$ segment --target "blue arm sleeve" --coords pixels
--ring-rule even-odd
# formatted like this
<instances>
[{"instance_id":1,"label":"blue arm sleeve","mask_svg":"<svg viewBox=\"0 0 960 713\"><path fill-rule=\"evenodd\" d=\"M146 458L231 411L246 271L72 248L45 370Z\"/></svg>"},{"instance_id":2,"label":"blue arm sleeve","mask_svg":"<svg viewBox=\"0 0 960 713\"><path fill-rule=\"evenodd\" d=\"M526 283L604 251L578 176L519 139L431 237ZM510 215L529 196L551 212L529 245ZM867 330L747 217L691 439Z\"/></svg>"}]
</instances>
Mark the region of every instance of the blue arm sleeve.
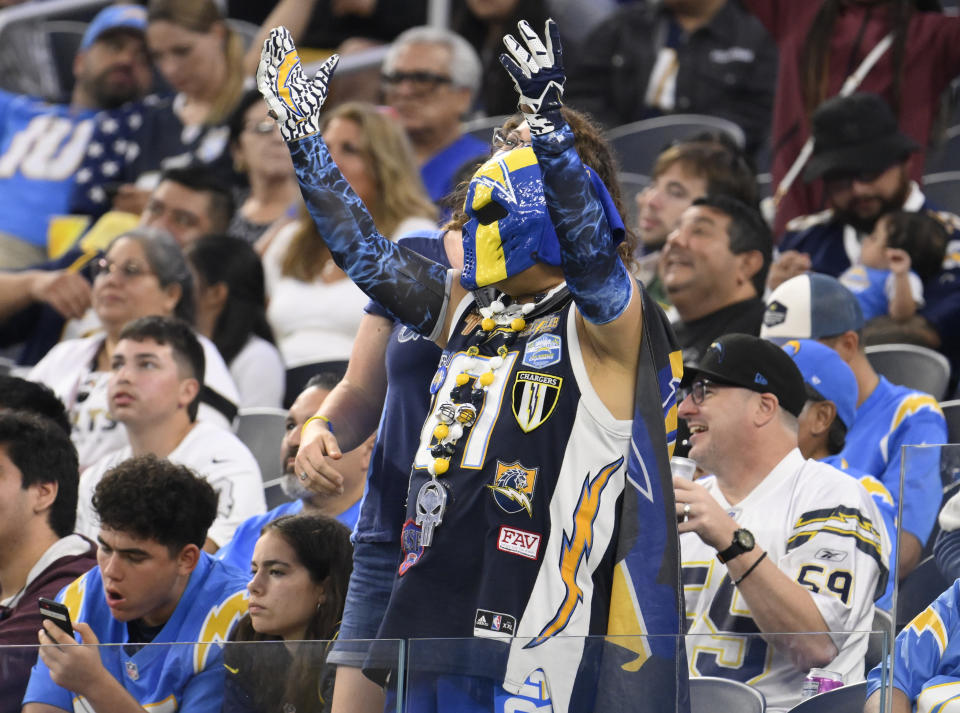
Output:
<instances>
[{"instance_id":1,"label":"blue arm sleeve","mask_svg":"<svg viewBox=\"0 0 960 713\"><path fill-rule=\"evenodd\" d=\"M595 324L605 324L619 317L628 306L632 293L631 277L617 252L617 242L591 180L574 147L574 136L569 126L563 123L555 131L532 137L533 146L542 170L546 201L559 240L563 272L574 301L584 318Z\"/></svg>"},{"instance_id":2,"label":"blue arm sleeve","mask_svg":"<svg viewBox=\"0 0 960 713\"><path fill-rule=\"evenodd\" d=\"M450 275L446 268L408 249L391 242L377 231L372 218L335 164L318 133L288 144L307 209L337 263L359 288L389 311L391 315L421 334L431 337L442 322L448 296Z\"/></svg>"}]
</instances>

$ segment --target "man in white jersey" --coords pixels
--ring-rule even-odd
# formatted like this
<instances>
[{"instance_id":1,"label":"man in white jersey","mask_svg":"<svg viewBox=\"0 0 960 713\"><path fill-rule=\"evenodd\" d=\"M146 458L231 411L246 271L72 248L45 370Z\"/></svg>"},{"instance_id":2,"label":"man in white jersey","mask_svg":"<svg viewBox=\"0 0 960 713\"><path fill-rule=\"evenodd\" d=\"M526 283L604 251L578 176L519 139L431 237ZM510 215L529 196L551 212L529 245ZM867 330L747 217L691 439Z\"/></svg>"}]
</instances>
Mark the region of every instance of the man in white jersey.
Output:
<instances>
[{"instance_id":1,"label":"man in white jersey","mask_svg":"<svg viewBox=\"0 0 960 713\"><path fill-rule=\"evenodd\" d=\"M229 431L196 420L204 363L202 348L190 328L179 320L162 317L145 317L129 323L122 331L112 360L108 391L110 409L117 420L125 425L130 442L129 446L102 458L83 473L80 484L77 531L95 537L99 527L92 505L92 496L97 483L109 469L132 456L152 454L189 467L209 481L219 495L217 517L208 532L204 548L211 553L229 541L239 523L266 510L260 471L254 457L242 442Z\"/></svg>"},{"instance_id":2,"label":"man in white jersey","mask_svg":"<svg viewBox=\"0 0 960 713\"><path fill-rule=\"evenodd\" d=\"M866 633L871 627L874 598L884 591L890 544L873 501L858 482L826 464L804 459L797 446L797 420L806 400L803 377L789 356L775 345L752 336L733 334L719 338L707 351L697 368L685 368L685 383L690 390L678 409L690 428L690 455L710 476L694 481L674 477L688 624L688 659L691 675L726 677L752 685L765 694L768 712L786 711L799 701L803 681L810 667L824 668L842 675L845 684L863 680Z\"/></svg>"}]
</instances>

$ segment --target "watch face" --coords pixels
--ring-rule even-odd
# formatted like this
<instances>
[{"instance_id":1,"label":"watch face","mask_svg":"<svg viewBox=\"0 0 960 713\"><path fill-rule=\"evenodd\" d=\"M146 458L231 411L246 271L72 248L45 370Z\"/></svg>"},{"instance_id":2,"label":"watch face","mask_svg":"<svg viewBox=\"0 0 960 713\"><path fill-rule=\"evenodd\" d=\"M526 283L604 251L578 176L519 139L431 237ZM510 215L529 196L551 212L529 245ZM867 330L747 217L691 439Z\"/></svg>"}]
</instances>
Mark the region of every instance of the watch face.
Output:
<instances>
[{"instance_id":1,"label":"watch face","mask_svg":"<svg viewBox=\"0 0 960 713\"><path fill-rule=\"evenodd\" d=\"M751 532L745 529L741 529L736 532L736 537L737 543L747 550L753 549L755 542L754 537Z\"/></svg>"}]
</instances>

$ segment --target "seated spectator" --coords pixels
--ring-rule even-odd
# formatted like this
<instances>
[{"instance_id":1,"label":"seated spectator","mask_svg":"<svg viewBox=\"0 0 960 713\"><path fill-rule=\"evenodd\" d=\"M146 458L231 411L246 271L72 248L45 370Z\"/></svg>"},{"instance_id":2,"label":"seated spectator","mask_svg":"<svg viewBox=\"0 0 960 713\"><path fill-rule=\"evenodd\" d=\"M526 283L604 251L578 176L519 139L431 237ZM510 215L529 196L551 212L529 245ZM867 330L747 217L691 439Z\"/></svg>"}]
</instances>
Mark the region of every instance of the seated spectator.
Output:
<instances>
[{"instance_id":1,"label":"seated spectator","mask_svg":"<svg viewBox=\"0 0 960 713\"><path fill-rule=\"evenodd\" d=\"M769 230L756 209L726 195L698 198L683 212L678 227L671 232L663 249L659 269L662 282L679 318L673 325L686 362L696 364L712 342L722 335L736 332L755 335L759 333L764 307L762 297L773 246Z\"/></svg>"},{"instance_id":2,"label":"seated spectator","mask_svg":"<svg viewBox=\"0 0 960 713\"><path fill-rule=\"evenodd\" d=\"M367 299L335 264L325 243L305 208L301 207L297 222L281 229L263 255L269 301L267 315L288 371L284 406L289 406L312 375L326 371L342 377ZM367 208L381 234L394 238L408 232L435 228L436 210L431 204L417 175L415 158L400 126L389 116L369 104L345 104L324 113L323 137L340 171Z\"/></svg>"},{"instance_id":3,"label":"seated spectator","mask_svg":"<svg viewBox=\"0 0 960 713\"><path fill-rule=\"evenodd\" d=\"M955 635L960 624L960 581L954 581L933 603L911 621L898 635L894 644L894 660L892 668L882 672L880 663L867 675L867 698L863 713L881 713L880 700L880 687L888 690L892 674L892 713L904 713L941 711L945 713L955 707L960 676L956 648L959 637Z\"/></svg>"},{"instance_id":4,"label":"seated spectator","mask_svg":"<svg viewBox=\"0 0 960 713\"><path fill-rule=\"evenodd\" d=\"M244 77L242 62L245 50L243 38L229 27L214 0L149 0L146 38L151 58L162 77L175 93L172 97L152 98L147 110L134 122L127 116L97 122L83 165L89 173L72 200L74 212L98 215L110 208L140 214L163 169L198 164L207 165L225 181L235 181L228 148L229 129L225 123L242 95ZM109 186L117 189L114 196L108 190Z\"/></svg>"},{"instance_id":5,"label":"seated spectator","mask_svg":"<svg viewBox=\"0 0 960 713\"><path fill-rule=\"evenodd\" d=\"M437 27L422 26L408 29L394 39L383 62L382 77L385 103L393 108L413 147L415 161L430 199L436 203L455 190L454 177L458 169L469 160L486 158L490 152L486 142L462 132L461 121L468 113L481 82L481 65L476 53L466 40L452 31Z\"/></svg>"},{"instance_id":6,"label":"seated spectator","mask_svg":"<svg viewBox=\"0 0 960 713\"><path fill-rule=\"evenodd\" d=\"M138 102L121 111L119 107L146 94L154 83L143 41L147 18L142 8L130 5L104 7L88 25L73 64L74 84L69 105L60 105L0 91L0 241L0 269L27 267L45 259L49 218L53 215L67 213L70 195L81 164L81 157L91 137L91 126L98 111L107 120L115 120L118 115L141 116L142 107ZM91 162L100 166L100 157L92 157Z\"/></svg>"},{"instance_id":7,"label":"seated spectator","mask_svg":"<svg viewBox=\"0 0 960 713\"><path fill-rule=\"evenodd\" d=\"M224 641L237 620L246 612L245 576L212 560L201 548L217 513L217 495L211 485L185 468L150 455L126 460L107 474L97 487L93 504L100 521L98 565L65 588L57 597L68 609L80 642L87 645L119 644L97 648L61 645L74 643L74 638L47 621L39 634L40 652L24 697L23 713L46 713L51 711L163 709L175 702L178 710L203 713L220 713L224 681L221 647L212 642ZM145 647L150 643L168 646Z\"/></svg>"},{"instance_id":8,"label":"seated spectator","mask_svg":"<svg viewBox=\"0 0 960 713\"><path fill-rule=\"evenodd\" d=\"M196 308L195 325L198 333L213 341L228 367L240 394L239 407L280 407L284 395L285 369L266 318L266 303L263 268L259 257L249 243L237 238L224 235L210 235L199 239L187 248L186 255L194 271L196 282Z\"/></svg>"},{"instance_id":9,"label":"seated spectator","mask_svg":"<svg viewBox=\"0 0 960 713\"><path fill-rule=\"evenodd\" d=\"M223 713L270 713L290 710L328 712L332 703L334 667L325 665L330 642L336 638L352 567L350 533L343 524L322 515L282 516L263 526L247 569L253 573L247 587L249 594L248 613L240 620L229 641L282 642L278 645L227 646L224 653L224 665L228 673L226 680Z\"/></svg>"},{"instance_id":10,"label":"seated spectator","mask_svg":"<svg viewBox=\"0 0 960 713\"><path fill-rule=\"evenodd\" d=\"M96 262L92 297L94 310L104 331L89 337L64 341L55 346L30 372L28 378L49 385L65 404L73 425L73 438L82 470L103 456L128 444L124 429L112 418L107 401L107 382L114 351L121 330L127 322L146 315L177 316L190 323L193 316L193 281L183 253L169 233L147 228L135 228L113 241L102 258ZM204 390L201 396L199 419L228 429L236 413L239 396L222 358L209 340L201 338L205 354Z\"/></svg>"},{"instance_id":11,"label":"seated spectator","mask_svg":"<svg viewBox=\"0 0 960 713\"><path fill-rule=\"evenodd\" d=\"M910 212L899 211L885 214L877 220L873 232L862 238L860 260L841 274L839 281L856 295L867 322L876 317L889 315L893 319L900 322L909 320L925 305L923 283L935 277L942 269L948 237L944 224L931 212Z\"/></svg>"},{"instance_id":12,"label":"seated spectator","mask_svg":"<svg viewBox=\"0 0 960 713\"><path fill-rule=\"evenodd\" d=\"M747 138L747 153L752 156L763 144L769 131L776 78L776 45L758 20L750 16L736 0L666 0L660 3L632 3L620 8L592 30L571 70L568 92L572 106L595 115L607 128L663 114L691 113L721 116L741 126Z\"/></svg>"},{"instance_id":13,"label":"seated spectator","mask_svg":"<svg viewBox=\"0 0 960 713\"><path fill-rule=\"evenodd\" d=\"M284 436L280 444L280 451L283 480L281 486L291 501L280 505L266 513L249 518L237 528L231 540L217 552L216 559L248 572L250 559L261 530L266 524L280 517L303 513L334 518L352 531L358 520L373 439L372 435L357 447L342 454L339 459L330 461L332 467L342 479L342 492L331 493L309 488L295 470L295 462L301 439L301 432L340 380L321 374L312 378L288 411Z\"/></svg>"},{"instance_id":14,"label":"seated spectator","mask_svg":"<svg viewBox=\"0 0 960 713\"><path fill-rule=\"evenodd\" d=\"M64 327L64 319L78 319L84 316L91 305L92 267L102 255L100 246L89 246L83 240L58 259L24 271L0 273L0 347L25 343L17 359L18 364L32 366L44 356L60 338ZM184 169L171 169L163 173L159 184L151 193L139 222L139 226L163 229L170 233L180 246L184 246L205 234L225 232L233 212L232 199L215 175L203 167L195 166Z\"/></svg>"},{"instance_id":15,"label":"seated spectator","mask_svg":"<svg viewBox=\"0 0 960 713\"><path fill-rule=\"evenodd\" d=\"M238 189L237 209L226 232L254 245L266 231L289 220L291 208L299 201L299 191L289 154L274 121L269 116L261 95L255 88L244 93L229 119L229 139L234 168L247 186Z\"/></svg>"},{"instance_id":16,"label":"seated spectator","mask_svg":"<svg viewBox=\"0 0 960 713\"><path fill-rule=\"evenodd\" d=\"M812 340L789 340L783 346L784 351L791 356L803 376L806 386L806 403L798 418L798 447L804 458L824 462L856 478L871 496L881 516L890 542L896 543L896 501L888 489L875 477L850 466L840 455L845 444L846 434L855 422L857 395L857 383L854 373L838 354L828 347ZM889 577L884 595L874 603L884 610L891 610L894 577ZM892 571L892 551L887 566Z\"/></svg>"},{"instance_id":17,"label":"seated spectator","mask_svg":"<svg viewBox=\"0 0 960 713\"><path fill-rule=\"evenodd\" d=\"M78 478L76 452L66 432L53 421L22 411L4 411L0 412L0 489L3 515L0 519L0 646L32 646L42 625L37 597L54 598L61 589L95 565L95 548L92 542L74 534ZM36 653L34 649L19 650L10 648L0 656L0 712L18 713ZM42 386L23 381L21 390L46 391ZM41 398L56 398L46 392ZM0 399L4 399L6 393L0 390ZM65 420L61 404L60 417Z\"/></svg>"},{"instance_id":18,"label":"seated spectator","mask_svg":"<svg viewBox=\"0 0 960 713\"><path fill-rule=\"evenodd\" d=\"M803 176L808 180L823 178L827 211L797 218L790 222L780 244L781 255L771 269L769 287L773 289L786 279L810 270L836 277L860 259L862 238L872 231L881 214L898 211L934 210L910 175L911 156L918 148L918 143L902 132L890 107L877 95L862 92L829 100L815 111L813 120L814 150ZM871 325L870 333L874 341L909 342L941 350L955 364L960 362L960 332L952 327L960 316L960 265L949 259L938 274L924 284L924 305L911 319L890 324L879 334L877 324ZM960 240L960 216L939 212L938 217L947 223L950 242Z\"/></svg>"},{"instance_id":19,"label":"seated spectator","mask_svg":"<svg viewBox=\"0 0 960 713\"><path fill-rule=\"evenodd\" d=\"M858 389L856 418L847 434L845 446L839 455L848 465L878 478L902 505L902 523L898 540L898 575L901 580L915 567L932 529L941 497L939 449L916 449L904 474L904 487L900 489L902 445L939 444L947 442L946 424L937 400L928 394L893 384L874 370L865 354L861 336L864 321L860 306L854 295L836 280L826 275L811 274L799 276L785 282L768 296L761 337L774 340L814 339L833 349L854 372Z\"/></svg>"},{"instance_id":20,"label":"seated spectator","mask_svg":"<svg viewBox=\"0 0 960 713\"><path fill-rule=\"evenodd\" d=\"M856 481L825 464L803 458L797 447L797 421L806 399L803 377L790 358L777 346L753 336L735 334L722 336L710 347L698 366L684 369L684 383L689 390L677 414L687 421L691 434L689 455L710 475L695 481L674 477L687 613L693 618L687 637L688 661L692 675L727 677L752 683L766 698L767 712L782 713L799 702L803 681L810 668L823 667L841 675L845 684L862 680L874 598L885 590L891 545L872 499ZM837 553L836 560L816 557L823 547ZM761 636L795 632L798 636ZM746 640L732 634L751 635Z\"/></svg>"},{"instance_id":21,"label":"seated spectator","mask_svg":"<svg viewBox=\"0 0 960 713\"><path fill-rule=\"evenodd\" d=\"M937 566L941 573L947 581L953 581L960 578L960 497L956 493L943 504L937 519L941 529L934 544L934 555Z\"/></svg>"},{"instance_id":22,"label":"seated spectator","mask_svg":"<svg viewBox=\"0 0 960 713\"><path fill-rule=\"evenodd\" d=\"M80 482L77 530L94 537L99 526L93 511L93 497L97 485L109 470L131 457L151 454L186 466L210 483L220 498L216 518L209 527L204 548L211 553L228 541L239 524L249 517L265 510L261 475L256 460L244 444L230 431L215 425L196 421L203 385L204 351L188 324L168 317L144 317L128 323L121 332L112 354L107 389L109 410L112 417L125 427L129 445L104 456L83 472Z\"/></svg>"},{"instance_id":23,"label":"seated spectator","mask_svg":"<svg viewBox=\"0 0 960 713\"><path fill-rule=\"evenodd\" d=\"M752 207L757 205L757 187L754 172L743 158L738 148L721 135L703 134L686 141L678 142L661 152L652 168L652 182L646 189L637 195L638 225L636 229L641 241L642 256L638 256L638 278L644 282L648 292L663 304L669 301L656 269L668 236L679 224L681 215L695 199L710 195L729 195Z\"/></svg>"}]
</instances>

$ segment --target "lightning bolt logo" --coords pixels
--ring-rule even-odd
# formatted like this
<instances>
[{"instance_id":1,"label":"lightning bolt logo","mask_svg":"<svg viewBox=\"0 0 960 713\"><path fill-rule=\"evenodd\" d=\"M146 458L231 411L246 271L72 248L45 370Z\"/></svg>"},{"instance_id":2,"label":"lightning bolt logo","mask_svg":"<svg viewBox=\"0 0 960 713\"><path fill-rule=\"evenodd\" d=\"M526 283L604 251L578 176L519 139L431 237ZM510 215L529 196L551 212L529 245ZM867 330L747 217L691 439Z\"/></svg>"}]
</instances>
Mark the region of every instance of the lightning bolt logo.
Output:
<instances>
[{"instance_id":1,"label":"lightning bolt logo","mask_svg":"<svg viewBox=\"0 0 960 713\"><path fill-rule=\"evenodd\" d=\"M225 642L234 623L247 612L247 593L245 589L233 594L219 605L211 608L201 626L199 640L194 651L194 670L198 673L204 669L207 664L207 658L210 645Z\"/></svg>"},{"instance_id":2,"label":"lightning bolt logo","mask_svg":"<svg viewBox=\"0 0 960 713\"><path fill-rule=\"evenodd\" d=\"M525 493L509 487L497 486L487 485L494 493L498 493L519 504L527 512L528 516L532 516L532 505L529 496Z\"/></svg>"},{"instance_id":3,"label":"lightning bolt logo","mask_svg":"<svg viewBox=\"0 0 960 713\"><path fill-rule=\"evenodd\" d=\"M283 60L277 69L277 73L276 80L277 84L276 93L281 100L290 112L297 117L303 117L303 113L296 104L293 99L290 84L293 75L294 69L300 66L300 58L295 51L285 55Z\"/></svg>"},{"instance_id":4,"label":"lightning bolt logo","mask_svg":"<svg viewBox=\"0 0 960 713\"><path fill-rule=\"evenodd\" d=\"M583 598L583 592L576 580L581 564L590 554L593 544L593 524L598 513L602 494L611 477L623 464L624 459L622 456L615 461L601 468L592 481L588 473L585 479L573 517L573 532L569 536L564 532L559 564L561 578L565 586L565 595L552 619L544 626L539 635L527 644L524 648L533 648L542 644L552 637L560 633L566 627Z\"/></svg>"}]
</instances>

